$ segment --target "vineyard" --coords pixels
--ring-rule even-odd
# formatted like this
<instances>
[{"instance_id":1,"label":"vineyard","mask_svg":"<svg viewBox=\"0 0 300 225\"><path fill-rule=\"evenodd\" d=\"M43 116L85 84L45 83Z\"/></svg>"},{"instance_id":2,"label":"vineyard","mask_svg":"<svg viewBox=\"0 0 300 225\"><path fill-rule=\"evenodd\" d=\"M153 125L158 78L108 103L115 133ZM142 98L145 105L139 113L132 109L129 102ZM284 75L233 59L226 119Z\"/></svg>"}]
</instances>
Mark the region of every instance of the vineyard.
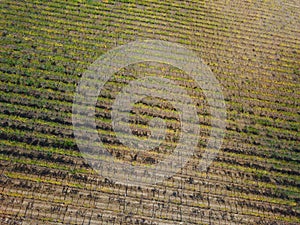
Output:
<instances>
[{"instance_id":1,"label":"vineyard","mask_svg":"<svg viewBox=\"0 0 300 225\"><path fill-rule=\"evenodd\" d=\"M192 224L300 224L300 53L300 5L297 1L219 0L155 1L143 0L100 1L86 0L62 1L23 0L17 1L2 0L0 4L1 19L0 40L0 125L0 224ZM186 91L195 104L201 127L197 149L187 163L174 175L161 183L150 185L124 185L98 173L84 158L75 139L72 118L73 101L77 86L88 67L97 59L108 51L133 41L154 40L152 39L177 43L194 52L209 66L222 87L227 113L225 136L220 150L207 171L200 170L198 166L207 145L211 130L212 117L203 91L185 72L173 66L161 63L147 62L134 64L120 70L111 77L99 94L95 109L95 121L99 136L105 147L117 161L150 167L169 156L175 149L180 137L180 116L172 104L162 99L146 97L134 105L129 120L132 134L143 140L150 136L149 121L157 117L163 119L166 125L166 136L162 143L150 151L142 151L124 146L117 137L112 126L111 110L118 93L132 82L146 76L168 79ZM172 96L176 91L167 90Z\"/></svg>"}]
</instances>

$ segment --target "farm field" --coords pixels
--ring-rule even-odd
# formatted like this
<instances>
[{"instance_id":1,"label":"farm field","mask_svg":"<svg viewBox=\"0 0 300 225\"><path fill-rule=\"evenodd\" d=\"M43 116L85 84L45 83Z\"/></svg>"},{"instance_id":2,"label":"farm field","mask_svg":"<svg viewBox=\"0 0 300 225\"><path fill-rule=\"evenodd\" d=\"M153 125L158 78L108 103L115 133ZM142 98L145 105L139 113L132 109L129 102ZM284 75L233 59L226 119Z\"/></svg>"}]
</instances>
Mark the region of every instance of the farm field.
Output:
<instances>
[{"instance_id":1,"label":"farm field","mask_svg":"<svg viewBox=\"0 0 300 225\"><path fill-rule=\"evenodd\" d=\"M143 0L102 1L78 0L71 1L55 0L51 1L33 0L7 1L1 0L0 5L0 44L0 201L0 224L217 224L300 224L300 143L300 5L297 1L219 0L155 1ZM161 63L146 62L128 66L115 74L105 85L99 95L95 110L97 130L104 145L117 160L150 167L172 154L180 135L180 117L172 105L160 99L146 98L135 105L130 115L130 123L134 134L142 139L149 136L148 122L155 117L164 119L167 129L165 138L160 146L150 151L133 150L123 145L117 138L112 126L111 115L112 105L120 90L133 81L146 76L167 78L186 90L195 103L201 126L200 139L195 152L186 165L173 176L158 184L145 186L121 184L97 173L86 161L78 147L74 135L72 119L72 107L77 85L88 67L103 54L117 47L134 41L153 40L153 39L177 43L194 52L208 65L222 86L227 114L225 135L221 149L207 171L200 171L198 166L211 133L211 117L205 96L195 82L180 69Z\"/></svg>"}]
</instances>

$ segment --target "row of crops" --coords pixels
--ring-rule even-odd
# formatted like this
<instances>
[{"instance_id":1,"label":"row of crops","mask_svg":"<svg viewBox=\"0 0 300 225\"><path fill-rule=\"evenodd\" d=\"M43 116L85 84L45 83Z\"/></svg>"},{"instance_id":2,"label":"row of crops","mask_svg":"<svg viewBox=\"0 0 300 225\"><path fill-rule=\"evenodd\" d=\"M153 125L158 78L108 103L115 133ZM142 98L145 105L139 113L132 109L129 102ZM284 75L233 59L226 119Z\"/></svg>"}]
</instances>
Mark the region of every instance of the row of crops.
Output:
<instances>
[{"instance_id":1,"label":"row of crops","mask_svg":"<svg viewBox=\"0 0 300 225\"><path fill-rule=\"evenodd\" d=\"M0 156L1 224L295 224L300 223L299 190L299 107L300 31L296 9L290 9L292 17L289 21L281 9L265 1L254 4L247 0L239 1L240 7L227 5L227 1L133 1L21 1L5 1L0 2L1 17L0 82ZM178 43L195 52L208 64L222 85L227 109L227 122L226 133L222 147L218 155L207 171L200 171L198 167L211 131L211 117L205 97L195 82L180 70L163 64L142 63L120 70L105 86L98 98L95 112L97 129L105 146L116 159L138 165L151 166L170 155L178 142L180 127L178 114L171 104L160 100L148 98L136 104L130 115L133 133L141 138L149 136L148 122L155 117L163 118L167 125L166 137L161 146L142 154L123 145L116 136L111 123L111 107L118 93L132 81L145 76L168 78L184 88L194 101L201 125L201 135L197 150L187 164L176 175L157 185L143 186L125 186L96 173L83 158L75 141L72 120L72 106L76 86L88 66L104 53L113 48L133 40L157 39Z\"/></svg>"}]
</instances>

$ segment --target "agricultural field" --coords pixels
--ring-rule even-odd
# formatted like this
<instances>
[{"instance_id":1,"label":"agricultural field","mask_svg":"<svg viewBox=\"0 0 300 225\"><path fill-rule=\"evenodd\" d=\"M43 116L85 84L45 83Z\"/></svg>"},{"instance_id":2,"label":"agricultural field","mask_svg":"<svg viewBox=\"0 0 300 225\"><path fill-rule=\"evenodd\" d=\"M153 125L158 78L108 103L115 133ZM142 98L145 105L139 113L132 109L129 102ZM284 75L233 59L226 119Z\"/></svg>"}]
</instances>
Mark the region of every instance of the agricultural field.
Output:
<instances>
[{"instance_id":1,"label":"agricultural field","mask_svg":"<svg viewBox=\"0 0 300 225\"><path fill-rule=\"evenodd\" d=\"M0 5L0 55L0 224L173 224L300 224L300 102L300 3L295 0L234 0L140 1L127 0L115 1L85 0L63 1L22 0L18 1L1 0ZM204 93L185 72L173 66L155 62L138 63L119 70L105 84L98 96L95 109L95 125L102 143L116 160L150 168L173 153L180 138L180 115L171 103L162 99L148 97L136 103L130 113L129 123L133 135L144 141L150 136L149 122L154 118L164 119L166 130L165 137L161 144L150 151L130 148L121 143L113 129L111 112L114 102L121 90L132 82L145 77L156 77L169 80L186 91L195 105L201 128L196 150L188 161L177 173L160 183L145 185L126 185L97 172L80 151L74 133L72 108L77 86L85 72L94 61L110 50L128 43L144 40L158 40L177 43L198 55L209 67L221 85L226 105L226 128L223 143L215 159L205 171L198 167L210 137L212 116ZM173 90L167 90L171 96L177 93ZM161 90L147 90L157 92Z\"/></svg>"}]
</instances>

